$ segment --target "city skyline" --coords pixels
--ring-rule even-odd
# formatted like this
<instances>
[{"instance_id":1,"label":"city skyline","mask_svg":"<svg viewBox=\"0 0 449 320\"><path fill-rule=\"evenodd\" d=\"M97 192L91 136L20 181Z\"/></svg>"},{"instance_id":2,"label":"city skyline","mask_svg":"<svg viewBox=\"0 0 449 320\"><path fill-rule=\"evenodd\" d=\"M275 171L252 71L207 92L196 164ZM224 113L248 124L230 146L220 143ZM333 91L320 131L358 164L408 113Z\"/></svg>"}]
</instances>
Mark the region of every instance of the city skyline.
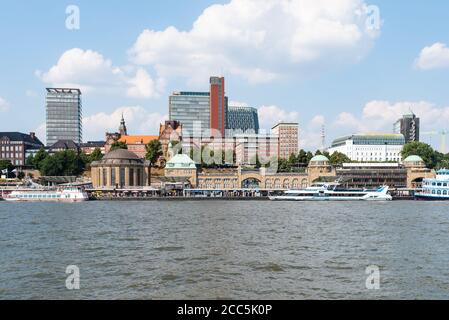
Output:
<instances>
[{"instance_id":1,"label":"city skyline","mask_svg":"<svg viewBox=\"0 0 449 320\"><path fill-rule=\"evenodd\" d=\"M378 6L381 19L380 30L366 30L364 22L357 19L360 0L310 4L289 15L273 2L265 2L246 20L244 7L253 5L253 1L201 1L186 4L144 3L123 11L123 4L111 4L107 13L101 5L82 1L76 3L80 10L80 30L69 30L65 28L66 5L45 3L31 4L19 1L8 5L9 17L0 19L0 37L11 48L3 53L0 65L4 71L0 77L0 123L3 131L35 132L42 141L45 137L45 88L50 86L77 87L83 91L84 141L103 139L106 131L115 130L123 112L132 134L152 134L167 117L170 92L182 89L193 90L204 88L210 75L226 76L226 93L232 102L241 102L258 109L261 129L269 130L278 120L298 121L301 128L301 148L313 150L321 148L321 125L326 124L327 147L335 137L361 132L376 131L391 132L392 124L411 109L420 118L422 132L447 130L449 118L449 95L443 87L448 78L449 55L447 29L443 14L448 4L444 3L438 7L406 2L366 1L362 3ZM295 42L295 33L281 24L276 32L291 46L286 57L277 38L273 39L261 23L262 19L285 17L293 26L316 27L308 18L322 18L329 23L342 23L344 28L331 35L323 25L319 36L313 33L300 34L307 40ZM219 32L221 51L217 52L209 27ZM421 136L422 141L439 148L439 137ZM225 19L235 13L236 30ZM10 121L17 113L29 115L18 121ZM232 33L239 31L238 37L248 36L241 44ZM171 47L181 56L175 57L167 54ZM262 54L268 46L273 48L268 57ZM225 18L217 22L213 19L218 13ZM199 38L203 40L196 50L190 47L198 44ZM7 31L15 28L14 37ZM232 53L236 51L245 53L237 56ZM98 18L105 22L98 26Z\"/></svg>"}]
</instances>

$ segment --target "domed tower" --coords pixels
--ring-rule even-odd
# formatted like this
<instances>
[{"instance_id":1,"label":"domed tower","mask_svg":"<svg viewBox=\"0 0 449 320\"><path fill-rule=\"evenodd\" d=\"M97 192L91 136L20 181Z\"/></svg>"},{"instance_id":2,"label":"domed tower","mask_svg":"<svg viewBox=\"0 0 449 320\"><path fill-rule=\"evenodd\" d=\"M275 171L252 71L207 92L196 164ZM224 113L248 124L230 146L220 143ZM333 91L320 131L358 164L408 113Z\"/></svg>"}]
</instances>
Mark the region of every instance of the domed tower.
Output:
<instances>
[{"instance_id":1,"label":"domed tower","mask_svg":"<svg viewBox=\"0 0 449 320\"><path fill-rule=\"evenodd\" d=\"M122 116L119 128L119 132L121 136L125 136L129 135L127 133L127 129L124 118L123 114L122 112Z\"/></svg>"},{"instance_id":2,"label":"domed tower","mask_svg":"<svg viewBox=\"0 0 449 320\"><path fill-rule=\"evenodd\" d=\"M427 168L424 160L420 157L416 155L412 155L403 160L403 165L407 172L407 188L421 188L423 179L430 178L435 178L435 172Z\"/></svg>"},{"instance_id":3,"label":"domed tower","mask_svg":"<svg viewBox=\"0 0 449 320\"><path fill-rule=\"evenodd\" d=\"M308 173L309 185L310 185L315 181L321 177L335 177L336 173L332 166L331 167L330 160L325 156L321 155L317 155L310 160L308 168Z\"/></svg>"}]
</instances>

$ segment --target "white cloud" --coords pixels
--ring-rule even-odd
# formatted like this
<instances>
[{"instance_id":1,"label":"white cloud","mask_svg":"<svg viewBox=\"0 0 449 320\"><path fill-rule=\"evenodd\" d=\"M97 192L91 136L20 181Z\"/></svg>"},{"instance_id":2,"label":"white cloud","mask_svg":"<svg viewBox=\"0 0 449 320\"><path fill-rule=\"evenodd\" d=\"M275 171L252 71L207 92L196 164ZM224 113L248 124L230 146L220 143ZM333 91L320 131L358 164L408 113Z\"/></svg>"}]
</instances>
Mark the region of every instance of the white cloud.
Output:
<instances>
[{"instance_id":1,"label":"white cloud","mask_svg":"<svg viewBox=\"0 0 449 320\"><path fill-rule=\"evenodd\" d=\"M416 102L398 102L394 103L387 101L374 100L367 103L364 108L361 116L359 117L351 113L346 112L339 114L333 125L337 128L346 128L348 135L355 132L382 131L391 132L395 122L404 115L412 111L420 118L421 124L421 130L430 131L446 128L449 121L449 107L439 107L432 103L424 101Z\"/></svg>"},{"instance_id":2,"label":"white cloud","mask_svg":"<svg viewBox=\"0 0 449 320\"><path fill-rule=\"evenodd\" d=\"M298 121L299 116L298 112L293 112L295 111L290 112L283 109L277 106L272 105L270 106L263 106L258 109L259 123L261 129L269 130L277 123L281 121Z\"/></svg>"},{"instance_id":3,"label":"white cloud","mask_svg":"<svg viewBox=\"0 0 449 320\"><path fill-rule=\"evenodd\" d=\"M299 140L300 148L307 150L315 151L322 148L322 131L323 127L326 123L326 118L322 115L315 115L306 125L300 125L300 135ZM326 140L325 145L326 147Z\"/></svg>"},{"instance_id":4,"label":"white cloud","mask_svg":"<svg viewBox=\"0 0 449 320\"><path fill-rule=\"evenodd\" d=\"M419 57L415 60L415 66L419 69L424 70L428 70L442 68L449 68L449 48L443 43L436 43L431 46L423 48L420 53Z\"/></svg>"},{"instance_id":5,"label":"white cloud","mask_svg":"<svg viewBox=\"0 0 449 320\"><path fill-rule=\"evenodd\" d=\"M6 100L1 97L0 98L0 112L6 112L8 109L9 111L10 105Z\"/></svg>"},{"instance_id":6,"label":"white cloud","mask_svg":"<svg viewBox=\"0 0 449 320\"><path fill-rule=\"evenodd\" d=\"M134 73L134 67L130 66L120 67L114 66L111 60L104 58L102 54L91 50L84 50L77 48L73 48L63 53L56 64L46 72L36 71L36 75L45 83L55 86L70 87L76 87L81 89L84 93L93 91L118 92L134 98L149 98L156 97L163 88L164 83L163 79L153 80L146 70L140 68Z\"/></svg>"},{"instance_id":7,"label":"white cloud","mask_svg":"<svg viewBox=\"0 0 449 320\"><path fill-rule=\"evenodd\" d=\"M168 119L168 115L164 115L156 112L151 112L140 106L126 106L115 109L112 113L99 112L83 118L83 141L90 141L105 140L105 132L117 132L122 115L124 116L129 135L159 135L159 124ZM46 126L43 122L35 131L38 138L45 144L46 136Z\"/></svg>"},{"instance_id":8,"label":"white cloud","mask_svg":"<svg viewBox=\"0 0 449 320\"><path fill-rule=\"evenodd\" d=\"M119 108L110 113L106 113L102 112L88 116L83 119L83 133L84 141L105 139L105 132L116 132L118 129L122 115L123 113L128 130L128 134L133 135L137 135L141 134L148 135L159 135L159 124L164 122L169 116L155 112L150 112L146 109L140 106L128 106Z\"/></svg>"},{"instance_id":9,"label":"white cloud","mask_svg":"<svg viewBox=\"0 0 449 320\"><path fill-rule=\"evenodd\" d=\"M171 26L162 31L144 29L129 52L131 61L140 65L151 65L162 78L184 76L195 84L212 74L227 74L240 76L251 83L266 83L288 74L305 71L303 67L313 62L319 66L336 63L358 61L368 52L379 32L371 29L367 25L367 7L363 0L265 0L233 0L227 4L210 6L198 17L189 31L182 31Z\"/></svg>"}]
</instances>

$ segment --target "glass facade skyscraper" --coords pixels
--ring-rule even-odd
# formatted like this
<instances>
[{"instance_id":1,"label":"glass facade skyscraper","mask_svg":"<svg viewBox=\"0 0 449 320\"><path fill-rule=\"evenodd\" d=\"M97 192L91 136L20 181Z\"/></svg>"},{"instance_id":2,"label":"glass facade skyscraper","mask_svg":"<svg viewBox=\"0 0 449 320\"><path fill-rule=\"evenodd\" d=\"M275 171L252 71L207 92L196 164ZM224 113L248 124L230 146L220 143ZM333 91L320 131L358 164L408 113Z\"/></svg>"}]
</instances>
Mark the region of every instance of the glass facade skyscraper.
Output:
<instances>
[{"instance_id":1,"label":"glass facade skyscraper","mask_svg":"<svg viewBox=\"0 0 449 320\"><path fill-rule=\"evenodd\" d=\"M60 140L71 140L80 145L82 142L82 113L81 92L79 89L59 88L47 88L46 103L46 132L47 146L50 146Z\"/></svg>"},{"instance_id":2,"label":"glass facade skyscraper","mask_svg":"<svg viewBox=\"0 0 449 320\"><path fill-rule=\"evenodd\" d=\"M420 141L420 118L416 117L416 115L411 112L405 115L394 124L394 133L403 134L405 138L405 142Z\"/></svg>"},{"instance_id":3,"label":"glass facade skyscraper","mask_svg":"<svg viewBox=\"0 0 449 320\"><path fill-rule=\"evenodd\" d=\"M259 127L258 112L256 108L249 107L243 106L235 106L229 105L227 109L227 117L226 126L227 132L240 131L242 132L251 131L251 133L259 133Z\"/></svg>"},{"instance_id":4,"label":"glass facade skyscraper","mask_svg":"<svg viewBox=\"0 0 449 320\"><path fill-rule=\"evenodd\" d=\"M185 135L199 137L201 134L210 129L210 92L174 92L169 98L169 119L173 121L179 121L182 125L183 136Z\"/></svg>"}]
</instances>

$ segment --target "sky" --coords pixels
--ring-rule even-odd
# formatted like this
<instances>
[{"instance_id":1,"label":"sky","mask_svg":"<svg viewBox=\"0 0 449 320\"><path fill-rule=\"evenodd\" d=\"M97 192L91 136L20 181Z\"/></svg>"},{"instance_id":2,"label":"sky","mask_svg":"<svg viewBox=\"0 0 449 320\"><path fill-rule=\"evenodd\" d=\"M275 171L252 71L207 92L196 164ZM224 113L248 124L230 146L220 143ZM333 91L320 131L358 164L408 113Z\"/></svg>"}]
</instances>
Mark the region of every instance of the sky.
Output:
<instances>
[{"instance_id":1,"label":"sky","mask_svg":"<svg viewBox=\"0 0 449 320\"><path fill-rule=\"evenodd\" d=\"M18 0L0 3L0 131L36 132L41 141L45 141L45 87L76 87L82 89L84 140L102 140L106 131L117 131L122 112L130 134L158 134L159 124L168 117L168 97L172 91L195 90L208 91L209 75L223 75L226 79L226 93L231 101L258 108L262 128L268 129L278 121L298 121L300 126L300 147L313 151L321 146L321 126L325 126L326 146L339 136L362 132L391 132L395 121L410 109L421 118L421 132L428 133L449 130L449 91L447 85L449 78L449 2L442 0L423 1L387 0L241 0L215 1L204 0L186 1L173 0L159 1L57 1L51 0L29 1ZM421 139L439 149L441 140L440 134L423 134ZM79 29L76 10L72 6L79 10Z\"/></svg>"}]
</instances>

